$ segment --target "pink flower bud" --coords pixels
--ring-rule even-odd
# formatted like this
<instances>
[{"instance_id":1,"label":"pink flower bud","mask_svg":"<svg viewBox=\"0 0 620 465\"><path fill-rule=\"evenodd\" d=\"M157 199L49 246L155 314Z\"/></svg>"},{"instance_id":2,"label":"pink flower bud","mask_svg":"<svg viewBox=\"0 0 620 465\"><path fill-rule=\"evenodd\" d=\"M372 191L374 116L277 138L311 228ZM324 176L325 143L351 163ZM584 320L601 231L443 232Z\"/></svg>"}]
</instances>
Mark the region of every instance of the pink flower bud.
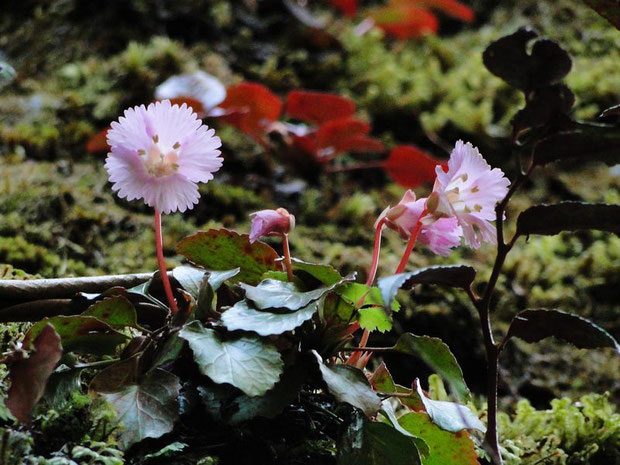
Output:
<instances>
[{"instance_id":1,"label":"pink flower bud","mask_svg":"<svg viewBox=\"0 0 620 465\"><path fill-rule=\"evenodd\" d=\"M259 211L251 214L252 219L250 237L251 244L261 237L276 234L288 234L295 226L295 217L282 207L275 210L269 209Z\"/></svg>"}]
</instances>

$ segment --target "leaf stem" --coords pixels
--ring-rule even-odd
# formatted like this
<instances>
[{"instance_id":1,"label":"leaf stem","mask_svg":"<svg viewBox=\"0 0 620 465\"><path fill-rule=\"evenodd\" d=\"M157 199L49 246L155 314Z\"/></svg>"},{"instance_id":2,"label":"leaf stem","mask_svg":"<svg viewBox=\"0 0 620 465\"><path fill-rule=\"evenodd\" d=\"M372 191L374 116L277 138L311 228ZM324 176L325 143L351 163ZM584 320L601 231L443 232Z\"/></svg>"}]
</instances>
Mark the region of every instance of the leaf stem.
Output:
<instances>
[{"instance_id":1,"label":"leaf stem","mask_svg":"<svg viewBox=\"0 0 620 465\"><path fill-rule=\"evenodd\" d=\"M288 234L284 233L286 234L282 234L283 244L284 261L287 274L287 277L289 282L293 281L294 275L293 277L293 272L291 260L290 247L289 243Z\"/></svg>"},{"instance_id":2,"label":"leaf stem","mask_svg":"<svg viewBox=\"0 0 620 465\"><path fill-rule=\"evenodd\" d=\"M156 252L161 279L164 287L165 292L172 314L174 315L178 313L178 308L172 292L172 289L168 278L166 266L163 253L162 228L161 221L161 213L157 210L155 210L154 220Z\"/></svg>"}]
</instances>

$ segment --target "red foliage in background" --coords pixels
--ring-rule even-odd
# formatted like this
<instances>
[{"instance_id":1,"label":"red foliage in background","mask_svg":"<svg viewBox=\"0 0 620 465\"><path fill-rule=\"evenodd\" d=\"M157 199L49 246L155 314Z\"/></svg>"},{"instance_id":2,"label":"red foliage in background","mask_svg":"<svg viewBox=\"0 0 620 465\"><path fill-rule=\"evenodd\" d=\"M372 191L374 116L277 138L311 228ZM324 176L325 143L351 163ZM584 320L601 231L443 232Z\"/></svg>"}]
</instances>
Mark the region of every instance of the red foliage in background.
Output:
<instances>
[{"instance_id":1,"label":"red foliage in background","mask_svg":"<svg viewBox=\"0 0 620 465\"><path fill-rule=\"evenodd\" d=\"M319 125L331 120L350 117L354 115L356 108L355 103L348 99L337 95L319 92L296 90L289 93L286 99L286 113L289 117L314 124Z\"/></svg>"},{"instance_id":2,"label":"red foliage in background","mask_svg":"<svg viewBox=\"0 0 620 465\"><path fill-rule=\"evenodd\" d=\"M404 187L413 189L426 182L434 182L436 175L435 168L438 166L447 167L447 163L436 159L427 154L417 147L412 145L397 146L392 150L387 160L383 163L383 167L393 179L397 183Z\"/></svg>"}]
</instances>

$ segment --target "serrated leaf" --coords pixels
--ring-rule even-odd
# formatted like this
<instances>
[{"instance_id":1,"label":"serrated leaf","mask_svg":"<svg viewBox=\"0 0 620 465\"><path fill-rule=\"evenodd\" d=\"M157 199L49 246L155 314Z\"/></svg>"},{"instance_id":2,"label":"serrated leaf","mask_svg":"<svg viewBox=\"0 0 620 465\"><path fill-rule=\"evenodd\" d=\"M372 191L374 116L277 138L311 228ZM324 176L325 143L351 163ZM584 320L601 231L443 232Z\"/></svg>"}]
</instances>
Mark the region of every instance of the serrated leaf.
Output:
<instances>
[{"instance_id":1,"label":"serrated leaf","mask_svg":"<svg viewBox=\"0 0 620 465\"><path fill-rule=\"evenodd\" d=\"M477 457L475 446L467 431L461 431L457 433L453 433L441 429L433 423L427 414L423 413L409 413L397 419L401 426L408 431L424 439L430 449L430 453L423 461L424 465L479 465L478 456Z\"/></svg>"},{"instance_id":2,"label":"serrated leaf","mask_svg":"<svg viewBox=\"0 0 620 465\"><path fill-rule=\"evenodd\" d=\"M45 324L31 343L32 352L28 357L22 355L10 364L9 373L11 384L7 394L6 405L10 412L21 422L29 421L32 410L44 393L47 381L61 357L63 350L59 336L51 324Z\"/></svg>"},{"instance_id":3,"label":"serrated leaf","mask_svg":"<svg viewBox=\"0 0 620 465\"><path fill-rule=\"evenodd\" d=\"M137 326L137 315L134 307L129 300L121 296L112 296L101 300L90 306L87 310L82 313L82 316L88 316L93 317L108 324L111 328L120 329L126 327L133 327Z\"/></svg>"},{"instance_id":4,"label":"serrated leaf","mask_svg":"<svg viewBox=\"0 0 620 465\"><path fill-rule=\"evenodd\" d=\"M279 255L269 246L259 241L250 243L248 234L243 235L224 229L203 231L187 237L180 241L177 247L178 253L184 256L190 261L209 270L229 270L239 267L241 271L234 277L236 281L240 281L251 284L257 284L266 271L280 269L280 265L276 261Z\"/></svg>"},{"instance_id":5,"label":"serrated leaf","mask_svg":"<svg viewBox=\"0 0 620 465\"><path fill-rule=\"evenodd\" d=\"M384 304L380 289L375 286L371 287L364 284L352 282L353 283L347 283L340 287L336 292L345 300L358 308L362 308L366 306L384 306ZM392 303L391 311L400 311L400 305L395 299Z\"/></svg>"},{"instance_id":6,"label":"serrated leaf","mask_svg":"<svg viewBox=\"0 0 620 465\"><path fill-rule=\"evenodd\" d=\"M137 384L127 384L119 390L114 392L98 392L112 407L116 413L119 420L124 427L120 440L123 446L127 447L146 438L157 438L171 431L179 415L178 398L181 386L178 377L161 369L155 369L146 374Z\"/></svg>"},{"instance_id":7,"label":"serrated leaf","mask_svg":"<svg viewBox=\"0 0 620 465\"><path fill-rule=\"evenodd\" d=\"M558 132L543 139L534 146L532 161L538 165L546 165L553 162L567 160L578 160L586 162L599 161L611 166L620 163L620 128L614 127L595 126L587 127L582 125L579 129L568 131Z\"/></svg>"},{"instance_id":8,"label":"serrated leaf","mask_svg":"<svg viewBox=\"0 0 620 465\"><path fill-rule=\"evenodd\" d=\"M309 263L298 259L292 258L292 264L295 271L300 270L309 274L319 281L328 286L332 285L341 281L343 278L337 270L330 265L325 265Z\"/></svg>"},{"instance_id":9,"label":"serrated leaf","mask_svg":"<svg viewBox=\"0 0 620 465\"><path fill-rule=\"evenodd\" d=\"M307 306L312 302L319 299L332 290L342 282L346 280L353 280L354 276L348 276L328 286L323 286L310 291L301 291L296 283L290 282L284 282L277 280L267 279L258 284L258 286L253 286L240 282L240 286L245 290L247 299L251 300L258 309L280 308L294 311Z\"/></svg>"},{"instance_id":10,"label":"serrated leaf","mask_svg":"<svg viewBox=\"0 0 620 465\"><path fill-rule=\"evenodd\" d=\"M453 266L435 266L381 278L378 281L378 286L380 290L384 304L387 308L391 307L393 301L399 288L408 288L413 285L418 284L430 284L461 288L465 289L469 287L475 278L476 272L474 268L462 265L455 265Z\"/></svg>"},{"instance_id":11,"label":"serrated leaf","mask_svg":"<svg viewBox=\"0 0 620 465\"><path fill-rule=\"evenodd\" d=\"M104 355L114 353L118 345L128 340L128 337L114 330L110 325L91 316L75 315L77 316L59 316L45 319L33 325L27 333L24 340L24 344L28 344L35 339L45 326L47 324L51 324L59 335L65 352L74 352L97 355Z\"/></svg>"},{"instance_id":12,"label":"serrated leaf","mask_svg":"<svg viewBox=\"0 0 620 465\"><path fill-rule=\"evenodd\" d=\"M539 36L533 29L521 28L514 33L503 37L491 43L483 53L483 62L489 71L502 79L512 86L524 90L530 90L546 86L557 82L567 75L572 66L572 61L567 52L554 42L546 39L536 40L530 49L529 43Z\"/></svg>"},{"instance_id":13,"label":"serrated leaf","mask_svg":"<svg viewBox=\"0 0 620 465\"><path fill-rule=\"evenodd\" d=\"M360 327L369 331L378 331L383 333L392 329L392 320L383 307L376 306L374 307L369 307L363 308L358 311L358 320Z\"/></svg>"},{"instance_id":14,"label":"serrated leaf","mask_svg":"<svg viewBox=\"0 0 620 465\"><path fill-rule=\"evenodd\" d=\"M262 336L276 335L293 330L312 318L318 308L318 302L313 302L303 308L291 313L273 313L265 311L257 311L249 305L247 299L239 302L227 310L222 315L222 322L227 329L231 331L237 330L252 331Z\"/></svg>"},{"instance_id":15,"label":"serrated leaf","mask_svg":"<svg viewBox=\"0 0 620 465\"><path fill-rule=\"evenodd\" d=\"M185 326L179 333L180 337L187 340L201 372L217 383L229 383L243 391L246 395L253 396L262 395L274 386L282 373L283 363L279 353L273 345L264 343L257 337L248 336L227 340L223 340L215 330L204 328L200 323L195 321Z\"/></svg>"},{"instance_id":16,"label":"serrated leaf","mask_svg":"<svg viewBox=\"0 0 620 465\"><path fill-rule=\"evenodd\" d=\"M620 354L620 345L607 331L584 318L557 310L536 309L538 310L526 310L518 313L512 321L506 336L506 340L516 337L530 343L536 342L549 337L554 337L570 343L581 349L612 348Z\"/></svg>"},{"instance_id":17,"label":"serrated leaf","mask_svg":"<svg viewBox=\"0 0 620 465\"><path fill-rule=\"evenodd\" d=\"M517 234L527 236L532 234L545 235L555 235L564 231L597 230L620 233L620 205L592 204L577 202L562 202L554 205L539 205L531 207L521 213L517 220Z\"/></svg>"},{"instance_id":18,"label":"serrated leaf","mask_svg":"<svg viewBox=\"0 0 620 465\"><path fill-rule=\"evenodd\" d=\"M454 402L438 401L430 399L425 395L420 386L419 379L414 380L414 386L424 406L426 411L433 422L442 429L448 431L455 433L462 430L475 429L485 432L487 430L476 414L466 406Z\"/></svg>"},{"instance_id":19,"label":"serrated leaf","mask_svg":"<svg viewBox=\"0 0 620 465\"><path fill-rule=\"evenodd\" d=\"M377 413L381 405L381 401L366 378L362 371L354 367L342 364L325 364L319 354L315 351L313 351L318 363L322 377L330 392L338 401L347 403L362 410L367 416L371 416Z\"/></svg>"},{"instance_id":20,"label":"serrated leaf","mask_svg":"<svg viewBox=\"0 0 620 465\"><path fill-rule=\"evenodd\" d=\"M356 415L346 429L338 447L339 451L338 465L421 465L422 461L413 438L404 435L386 423L369 421L361 415Z\"/></svg>"},{"instance_id":21,"label":"serrated leaf","mask_svg":"<svg viewBox=\"0 0 620 465\"><path fill-rule=\"evenodd\" d=\"M450 385L453 395L459 400L463 402L469 401L471 397L469 390L465 382L462 371L456 359L446 344L438 338L427 336L418 336L411 333L401 335L396 344L390 350L401 353L416 356L420 358Z\"/></svg>"}]
</instances>

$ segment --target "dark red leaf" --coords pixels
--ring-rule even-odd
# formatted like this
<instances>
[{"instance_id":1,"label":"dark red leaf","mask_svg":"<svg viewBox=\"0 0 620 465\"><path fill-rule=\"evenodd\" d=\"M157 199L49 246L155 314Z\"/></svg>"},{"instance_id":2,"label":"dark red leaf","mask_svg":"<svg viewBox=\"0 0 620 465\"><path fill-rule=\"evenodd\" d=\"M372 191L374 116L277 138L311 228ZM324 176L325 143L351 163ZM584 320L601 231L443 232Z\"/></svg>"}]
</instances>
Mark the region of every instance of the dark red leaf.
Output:
<instances>
[{"instance_id":1,"label":"dark red leaf","mask_svg":"<svg viewBox=\"0 0 620 465\"><path fill-rule=\"evenodd\" d=\"M370 16L375 22L386 34L401 40L436 33L438 28L438 20L431 12L421 7L400 5L396 3L372 11Z\"/></svg>"},{"instance_id":2,"label":"dark red leaf","mask_svg":"<svg viewBox=\"0 0 620 465\"><path fill-rule=\"evenodd\" d=\"M59 337L52 325L48 324L42 330L32 344L33 351L28 358L22 358L11 364L10 369L11 385L7 395L6 405L13 415L21 422L27 422L30 418L32 410L43 394L47 382L62 354L62 348Z\"/></svg>"},{"instance_id":3,"label":"dark red leaf","mask_svg":"<svg viewBox=\"0 0 620 465\"><path fill-rule=\"evenodd\" d=\"M436 176L435 170L436 166L447 167L446 163L436 159L412 145L395 147L391 152L384 164L384 168L397 183L404 187L413 189L426 182L433 182Z\"/></svg>"},{"instance_id":4,"label":"dark red leaf","mask_svg":"<svg viewBox=\"0 0 620 465\"><path fill-rule=\"evenodd\" d=\"M221 103L219 107L230 111L222 119L230 124L234 125L247 134L255 138L262 139L266 131L269 124L279 118L282 112L282 102L280 98L269 91L269 89L262 85L248 82L244 82L227 89L227 98Z\"/></svg>"},{"instance_id":5,"label":"dark red leaf","mask_svg":"<svg viewBox=\"0 0 620 465\"><path fill-rule=\"evenodd\" d=\"M356 107L355 103L348 99L332 94L318 92L304 91L293 91L288 94L286 101L286 114L291 117L319 125L331 120L351 117L355 112Z\"/></svg>"},{"instance_id":6,"label":"dark red leaf","mask_svg":"<svg viewBox=\"0 0 620 465\"><path fill-rule=\"evenodd\" d=\"M93 154L98 153L102 153L109 152L110 148L107 143L107 133L110 129L109 127L91 136L87 143L86 148L87 152Z\"/></svg>"},{"instance_id":7,"label":"dark red leaf","mask_svg":"<svg viewBox=\"0 0 620 465\"><path fill-rule=\"evenodd\" d=\"M370 125L364 121L353 119L339 119L330 121L320 126L316 133L315 143L318 150L328 150L332 149L339 153L344 151L343 148L346 147L346 142L352 138L367 135L370 131Z\"/></svg>"},{"instance_id":8,"label":"dark red leaf","mask_svg":"<svg viewBox=\"0 0 620 465\"><path fill-rule=\"evenodd\" d=\"M342 141L339 145L339 149L343 152L361 153L370 152L384 152L386 149L383 143L380 141L365 135L355 135Z\"/></svg>"},{"instance_id":9,"label":"dark red leaf","mask_svg":"<svg viewBox=\"0 0 620 465\"><path fill-rule=\"evenodd\" d=\"M357 13L358 4L357 6L357 0L326 0L330 4L341 11L345 16L350 17L354 17Z\"/></svg>"}]
</instances>

